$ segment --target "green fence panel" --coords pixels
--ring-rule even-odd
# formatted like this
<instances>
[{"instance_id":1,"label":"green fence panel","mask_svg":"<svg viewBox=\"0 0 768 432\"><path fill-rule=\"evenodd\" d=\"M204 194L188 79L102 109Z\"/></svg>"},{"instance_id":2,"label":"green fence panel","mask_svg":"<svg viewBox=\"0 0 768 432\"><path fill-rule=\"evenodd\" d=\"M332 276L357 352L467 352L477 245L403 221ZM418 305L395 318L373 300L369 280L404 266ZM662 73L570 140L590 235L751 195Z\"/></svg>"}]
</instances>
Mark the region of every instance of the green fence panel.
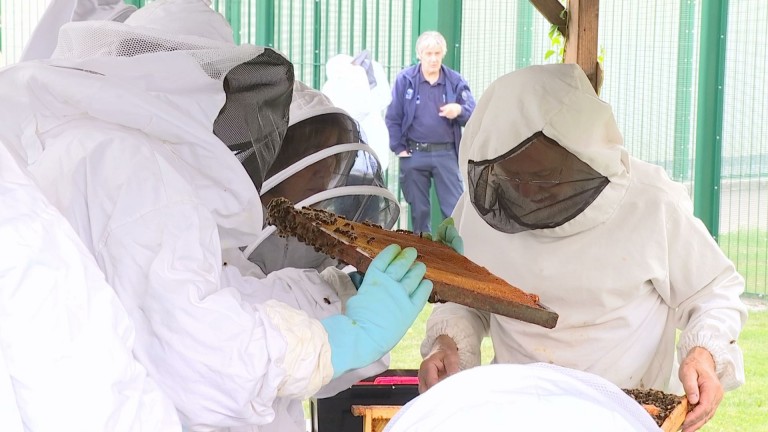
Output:
<instances>
[{"instance_id":1,"label":"green fence panel","mask_svg":"<svg viewBox=\"0 0 768 432\"><path fill-rule=\"evenodd\" d=\"M768 114L768 44L764 38L756 38L768 24L768 2L762 0L716 1L707 5L698 0L659 0L644 2L601 2L599 47L606 76L600 97L610 103L625 140L625 146L632 155L663 167L671 177L686 184L691 192L699 190L693 201L724 249L747 279L747 292L758 295L768 294L768 134L764 120ZM226 15L236 33L236 40L275 47L294 62L297 78L319 89L324 81L324 63L338 52L352 55L367 48L393 79L399 70L416 61L412 43L426 21L440 19L439 0L213 0L213 6ZM545 52L559 49L548 36L550 25L526 0L462 0L455 27L440 27L441 32L460 35L453 47L454 65L468 80L478 99L491 82L502 75L529 65L560 61L557 55L546 59ZM724 55L724 70L714 84L708 84L710 67L699 68L701 60L702 8L727 5L719 17L727 17ZM389 154L388 187L399 196L397 158ZM709 91L720 94L721 102L699 99ZM720 110L713 118L700 111L711 109ZM127 0L140 7L151 0ZM712 52L711 45L704 45L705 56ZM407 217L401 218L400 227L407 227ZM417 16L422 10L435 16ZM710 129L719 121L722 128Z\"/></svg>"},{"instance_id":2,"label":"green fence panel","mask_svg":"<svg viewBox=\"0 0 768 432\"><path fill-rule=\"evenodd\" d=\"M722 178L720 182L719 243L746 279L748 293L764 296L768 293L768 128L765 120L768 116L768 40L754 36L768 25L768 3L764 0L733 0L728 3L727 44L725 50L725 69L724 104L722 126L722 156L720 165Z\"/></svg>"},{"instance_id":3,"label":"green fence panel","mask_svg":"<svg viewBox=\"0 0 768 432\"><path fill-rule=\"evenodd\" d=\"M768 133L763 120L768 114L768 42L756 36L768 25L768 3L764 0L729 1L724 75L722 82L722 131L717 135L722 151L717 168L701 159L712 158L716 149L697 138L697 125L703 124L699 113L700 63L703 0L653 0L645 2L600 2L599 47L606 76L600 97L610 103L625 140L625 146L632 155L663 167L671 177L686 184L690 191L716 184L719 190L709 206L719 224L716 234L723 249L746 277L748 292L764 296L768 291ZM412 46L420 28L414 11L437 0L240 0L239 32L241 41L273 46L294 61L297 78L318 88L324 81L324 62L337 53L353 54L368 48L393 79L399 70L416 61ZM550 24L525 0L462 0L456 34L460 34L457 65L479 99L492 80L527 65L561 61L555 56L545 59L545 52L558 49L548 35ZM391 154L387 177L389 188L399 195L397 159ZM220 11L228 1L216 0L214 4Z\"/></svg>"}]
</instances>

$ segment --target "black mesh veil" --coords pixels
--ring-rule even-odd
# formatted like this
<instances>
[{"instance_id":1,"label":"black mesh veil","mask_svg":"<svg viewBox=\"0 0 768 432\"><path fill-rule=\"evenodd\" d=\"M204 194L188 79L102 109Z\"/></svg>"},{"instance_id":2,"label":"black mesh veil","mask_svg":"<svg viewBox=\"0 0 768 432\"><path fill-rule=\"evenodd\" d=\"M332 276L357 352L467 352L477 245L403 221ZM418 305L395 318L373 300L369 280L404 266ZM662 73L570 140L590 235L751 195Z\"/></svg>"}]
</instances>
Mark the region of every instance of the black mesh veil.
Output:
<instances>
[{"instance_id":1,"label":"black mesh veil","mask_svg":"<svg viewBox=\"0 0 768 432\"><path fill-rule=\"evenodd\" d=\"M266 178L269 178L309 156L338 144L362 142L357 122L349 116L341 113L327 113L308 118L293 125L288 130L284 138L284 143L269 169ZM334 156L340 171L345 171L341 167L348 167L354 160L348 155Z\"/></svg>"},{"instance_id":2,"label":"black mesh veil","mask_svg":"<svg viewBox=\"0 0 768 432\"><path fill-rule=\"evenodd\" d=\"M257 189L261 188L267 172L279 152L288 124L288 113L291 100L294 77L292 64L281 55L269 49L265 49L263 53L233 68L224 78L224 87L226 94L226 102L214 123L214 134L231 149L248 173Z\"/></svg>"},{"instance_id":3,"label":"black mesh veil","mask_svg":"<svg viewBox=\"0 0 768 432\"><path fill-rule=\"evenodd\" d=\"M573 219L591 204L610 181L567 150L558 143L541 132L537 132L502 156L486 161L468 161L468 191L473 205L483 219L496 230L507 233L514 233L535 229L555 228Z\"/></svg>"},{"instance_id":4,"label":"black mesh veil","mask_svg":"<svg viewBox=\"0 0 768 432\"><path fill-rule=\"evenodd\" d=\"M330 211L356 221L365 221L391 228L399 216L399 205L384 183L381 166L370 147L362 140L357 122L344 113L332 112L310 117L295 124L289 128L277 158L268 173L263 192L263 201L267 202L273 198L281 196L296 204L309 200L308 205Z\"/></svg>"},{"instance_id":5,"label":"black mesh veil","mask_svg":"<svg viewBox=\"0 0 768 432\"><path fill-rule=\"evenodd\" d=\"M313 207L323 209L345 217L350 220L377 224L389 229L396 223L400 209L399 204L388 194L377 194L376 188L382 192L387 190L378 160L368 151L360 150L356 152L347 152L354 156L354 162L346 173L339 176L340 189L335 190L344 193L334 197L325 199L311 205Z\"/></svg>"}]
</instances>

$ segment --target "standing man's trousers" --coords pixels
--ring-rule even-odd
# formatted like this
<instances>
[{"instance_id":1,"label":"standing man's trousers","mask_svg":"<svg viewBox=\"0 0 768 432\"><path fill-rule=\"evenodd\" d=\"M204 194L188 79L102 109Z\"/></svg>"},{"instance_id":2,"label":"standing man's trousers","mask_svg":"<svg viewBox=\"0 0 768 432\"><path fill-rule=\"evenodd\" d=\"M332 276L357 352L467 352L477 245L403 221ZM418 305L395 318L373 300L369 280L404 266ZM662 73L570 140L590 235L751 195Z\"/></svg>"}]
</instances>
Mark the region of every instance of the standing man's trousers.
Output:
<instances>
[{"instance_id":1,"label":"standing man's trousers","mask_svg":"<svg viewBox=\"0 0 768 432\"><path fill-rule=\"evenodd\" d=\"M433 178L443 219L450 216L463 190L462 181L458 166L457 156L455 150L428 151L415 151L408 157L399 157L400 171L400 183L403 194L411 209L412 230L416 233L426 232L431 234L430 219L431 212L430 197L430 182Z\"/></svg>"}]
</instances>

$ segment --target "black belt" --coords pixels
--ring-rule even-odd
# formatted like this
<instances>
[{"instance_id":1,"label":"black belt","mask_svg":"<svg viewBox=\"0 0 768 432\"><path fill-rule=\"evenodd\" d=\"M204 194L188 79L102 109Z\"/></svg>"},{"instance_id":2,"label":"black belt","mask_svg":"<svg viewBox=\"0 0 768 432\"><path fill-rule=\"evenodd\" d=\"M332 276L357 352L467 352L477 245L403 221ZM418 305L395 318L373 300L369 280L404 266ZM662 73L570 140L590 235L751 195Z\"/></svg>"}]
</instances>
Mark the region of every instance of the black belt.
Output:
<instances>
[{"instance_id":1,"label":"black belt","mask_svg":"<svg viewBox=\"0 0 768 432\"><path fill-rule=\"evenodd\" d=\"M453 142L437 142L433 143L427 142L417 142L410 139L406 140L408 152L428 152L441 151L453 149Z\"/></svg>"}]
</instances>

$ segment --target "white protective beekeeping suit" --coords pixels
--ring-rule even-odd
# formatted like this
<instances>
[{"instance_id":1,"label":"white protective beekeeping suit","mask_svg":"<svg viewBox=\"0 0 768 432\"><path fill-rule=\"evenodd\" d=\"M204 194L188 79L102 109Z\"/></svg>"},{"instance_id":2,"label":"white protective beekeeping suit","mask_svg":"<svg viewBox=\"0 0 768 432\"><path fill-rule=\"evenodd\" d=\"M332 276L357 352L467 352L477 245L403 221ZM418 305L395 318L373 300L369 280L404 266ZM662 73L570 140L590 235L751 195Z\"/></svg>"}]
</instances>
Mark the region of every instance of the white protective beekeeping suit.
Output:
<instances>
[{"instance_id":1,"label":"white protective beekeeping suit","mask_svg":"<svg viewBox=\"0 0 768 432\"><path fill-rule=\"evenodd\" d=\"M295 80L289 114L288 131L283 145L267 175L261 191L263 197L283 186L287 187L298 207L311 206L327 210L344 216L351 220L364 220L390 228L395 222L400 211L395 196L384 185L378 160L368 145L361 141L357 124L346 112L334 106L325 95ZM258 302L271 298L295 306L315 318L320 319L342 312L344 303L355 291L345 273L336 268L339 262L292 237L284 238L277 235L273 226L267 226L258 238L242 251L237 248L224 251L223 258L228 266L237 267L241 273L260 278L272 273L281 274L282 269L310 269L320 271L323 278L331 282L326 286L311 286L304 291L276 286L272 290L244 291L242 296L249 301ZM328 397L348 388L357 381L385 371L389 364L389 354L366 367L351 371L334 379L313 396ZM282 399L275 402L276 420L262 429L280 432L304 430L305 426L289 428L303 421L303 408L299 400ZM296 135L296 125L311 119L318 123L304 124L308 129ZM322 162L331 159L335 162L329 165Z\"/></svg>"},{"instance_id":2,"label":"white protective beekeeping suit","mask_svg":"<svg viewBox=\"0 0 768 432\"><path fill-rule=\"evenodd\" d=\"M668 179L662 168L628 156L609 105L599 99L578 65L535 66L501 77L487 89L465 131L459 158L466 189L453 213L458 231L464 239L465 255L516 286L539 295L541 302L560 314L556 328L548 329L452 304L435 305L421 353L427 355L437 334L449 334L458 344L462 368L479 364L479 339L489 331L498 363L544 362L595 373L623 388L652 388L682 392L674 365L676 328L681 330L676 352L681 359L694 346L704 347L713 355L720 380L727 391L744 382L743 359L736 340L746 318L746 310L739 298L745 283L693 212L685 187ZM571 162L564 172L542 173L538 183L563 184L548 191L567 189L579 191L556 205L522 211L509 203L511 179L493 180L490 168L522 154L522 146L539 133ZM549 191L536 198L545 200ZM583 190L571 185L588 185Z\"/></svg>"},{"instance_id":3,"label":"white protective beekeeping suit","mask_svg":"<svg viewBox=\"0 0 768 432\"><path fill-rule=\"evenodd\" d=\"M358 124L343 110L337 107L322 93L296 80L290 107L288 129L284 142L268 173L260 192L265 206L272 197L285 196L298 207L309 206L330 211L354 221L374 223L388 229L394 225L399 215L399 205L396 198L385 185L380 161L369 145L362 141ZM288 267L316 269L320 271L340 263L291 237L283 238L277 235L273 226L265 228L260 239L248 246L244 255L265 274Z\"/></svg>"},{"instance_id":4,"label":"white protective beekeeping suit","mask_svg":"<svg viewBox=\"0 0 768 432\"><path fill-rule=\"evenodd\" d=\"M383 112L390 103L392 99L390 86L385 72L381 64L371 59L369 52L364 50L355 57L344 54L338 54L330 58L326 64L327 81L322 85L322 92L328 96L334 104L348 112L354 119L358 121L366 142L371 146L381 162L382 170L387 170L390 152L389 145L389 135L384 119Z\"/></svg>"},{"instance_id":5,"label":"white protective beekeeping suit","mask_svg":"<svg viewBox=\"0 0 768 432\"><path fill-rule=\"evenodd\" d=\"M40 59L48 59L56 48L59 29L66 23L71 22L97 20L104 20L122 22L136 10L135 6L125 4L122 0L51 0L26 45L22 54L20 61Z\"/></svg>"},{"instance_id":6,"label":"white protective beekeeping suit","mask_svg":"<svg viewBox=\"0 0 768 432\"><path fill-rule=\"evenodd\" d=\"M45 198L5 145L0 145L0 295L0 430L5 432L26 431L180 431L181 427L174 406L133 356L134 329L125 310L89 252L65 219Z\"/></svg>"},{"instance_id":7,"label":"white protective beekeeping suit","mask_svg":"<svg viewBox=\"0 0 768 432\"><path fill-rule=\"evenodd\" d=\"M447 432L516 430L525 431L618 432L659 432L659 428L643 408L619 388L596 375L543 363L526 365L495 364L474 368L449 377L405 405L386 426L385 432L436 431Z\"/></svg>"},{"instance_id":8,"label":"white protective beekeeping suit","mask_svg":"<svg viewBox=\"0 0 768 432\"><path fill-rule=\"evenodd\" d=\"M242 284L241 291L326 285L317 273L290 271L258 281L221 266L221 249L243 246L257 238L263 223L259 197L256 187L275 154L286 125L292 73L289 61L273 51L253 46L233 46L230 26L204 3L197 0L158 0L133 14L125 23L98 21L69 23L62 27L56 51L50 60L24 62L0 70L0 120L0 140L22 153L47 199L65 216L105 274L136 327L134 355L173 402L189 430L239 429L252 431L274 419L273 402L280 397L300 399L312 395L333 376L328 338L320 322L278 301L250 302L234 286ZM266 106L238 113L243 76L265 80L256 87L272 98ZM228 128L241 122L256 127L257 120L275 127L252 141L238 142L240 136ZM221 81L225 81L238 105L221 108L227 100Z\"/></svg>"}]
</instances>

